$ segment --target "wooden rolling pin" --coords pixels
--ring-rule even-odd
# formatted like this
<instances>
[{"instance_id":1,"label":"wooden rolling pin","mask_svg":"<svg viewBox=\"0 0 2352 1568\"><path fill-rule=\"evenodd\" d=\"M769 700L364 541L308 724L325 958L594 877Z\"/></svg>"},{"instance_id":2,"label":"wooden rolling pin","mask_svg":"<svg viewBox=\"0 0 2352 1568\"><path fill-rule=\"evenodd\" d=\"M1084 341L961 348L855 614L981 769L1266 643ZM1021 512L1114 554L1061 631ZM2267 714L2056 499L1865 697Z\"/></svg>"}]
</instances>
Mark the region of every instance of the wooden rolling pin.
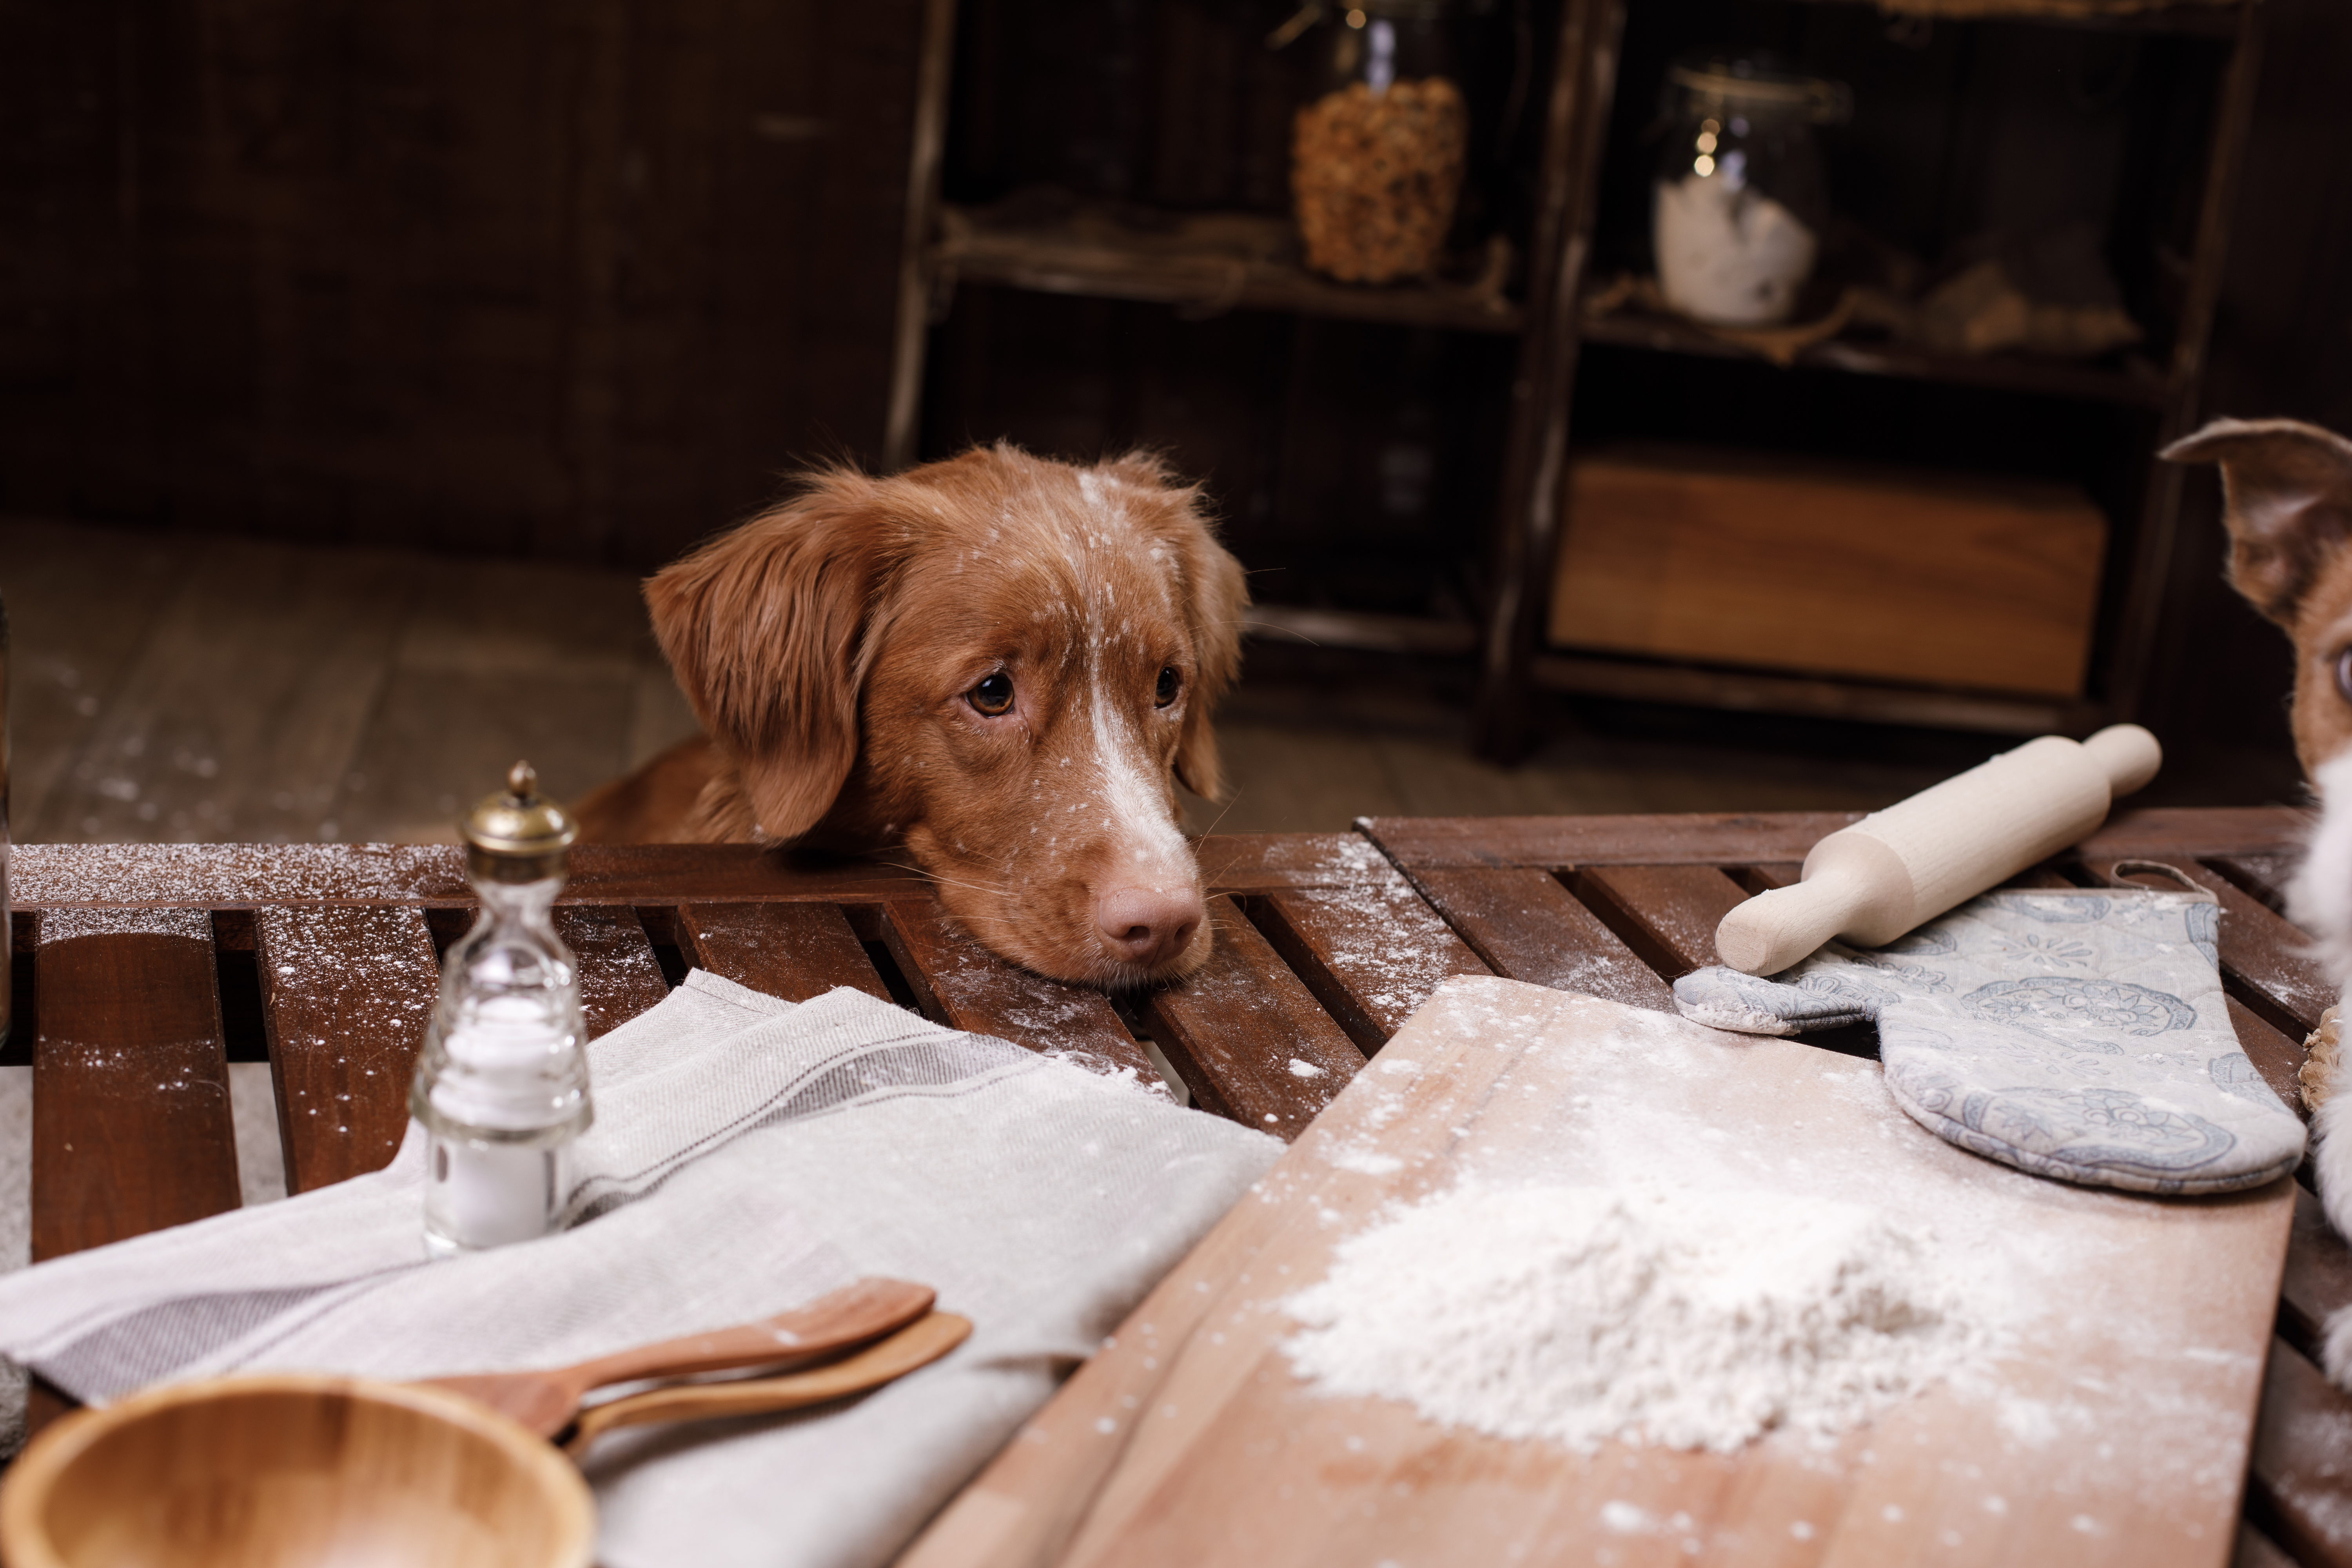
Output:
<instances>
[{"instance_id":1,"label":"wooden rolling pin","mask_svg":"<svg viewBox=\"0 0 2352 1568\"><path fill-rule=\"evenodd\" d=\"M2147 730L2127 723L2104 729L2082 742L2053 736L2041 737L1820 840L1806 858L1800 883L1746 900L1725 916L1716 935L1721 963L1749 974L1772 975L1802 960L1832 937L1864 948L1882 945L2094 832L2103 823L2114 797L2140 789L2162 763L2160 745Z\"/></svg>"}]
</instances>

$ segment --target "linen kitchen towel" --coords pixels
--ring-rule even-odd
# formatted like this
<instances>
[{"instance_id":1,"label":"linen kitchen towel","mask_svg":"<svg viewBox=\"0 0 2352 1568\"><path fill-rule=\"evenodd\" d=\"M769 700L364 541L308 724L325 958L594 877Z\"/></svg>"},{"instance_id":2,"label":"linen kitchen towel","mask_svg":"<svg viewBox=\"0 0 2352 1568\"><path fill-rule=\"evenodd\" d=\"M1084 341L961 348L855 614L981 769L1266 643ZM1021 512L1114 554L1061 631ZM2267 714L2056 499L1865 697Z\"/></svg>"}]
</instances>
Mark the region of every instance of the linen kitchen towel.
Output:
<instances>
[{"instance_id":1,"label":"linen kitchen towel","mask_svg":"<svg viewBox=\"0 0 2352 1568\"><path fill-rule=\"evenodd\" d=\"M2216 945L2220 911L2211 893L2114 889L2093 891L2002 890L1981 895L1882 949L1862 951L1833 942L1783 973L1767 980L1713 966L1675 981L1676 1005L1687 1018L1719 1028L1773 1036L1874 1019L1886 1085L1907 1114L1953 1143L2033 1173L2138 1192L2198 1194L2260 1185L2296 1168L2305 1145L2303 1123L2260 1077L2240 1047L2222 992Z\"/></svg>"},{"instance_id":2,"label":"linen kitchen towel","mask_svg":"<svg viewBox=\"0 0 2352 1568\"><path fill-rule=\"evenodd\" d=\"M602 1440L588 1458L602 1518L597 1560L609 1568L886 1563L1272 1163L1276 1140L1174 1104L1154 1091L992 1039L955 1033L847 988L794 1006L697 971L665 1002L589 1046L598 1115L570 1171L570 1229L532 1242L428 1264L420 1238L423 1141L415 1127L388 1169L329 1188L58 1259L0 1279L0 1351L79 1397L99 1403L152 1384L242 1371L314 1368L393 1379L568 1363L626 1346L775 1313L867 1274L921 1281L976 1328L946 1359L852 1404L781 1416L625 1431Z\"/></svg>"}]
</instances>

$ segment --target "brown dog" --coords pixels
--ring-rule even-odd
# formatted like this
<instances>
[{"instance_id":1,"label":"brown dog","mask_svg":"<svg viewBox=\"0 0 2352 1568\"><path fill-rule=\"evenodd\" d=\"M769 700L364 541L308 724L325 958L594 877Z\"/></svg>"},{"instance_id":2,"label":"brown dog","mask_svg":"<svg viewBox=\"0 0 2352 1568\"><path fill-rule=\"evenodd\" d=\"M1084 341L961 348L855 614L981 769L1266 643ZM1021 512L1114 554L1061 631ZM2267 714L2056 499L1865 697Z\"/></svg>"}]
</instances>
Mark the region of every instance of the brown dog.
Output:
<instances>
[{"instance_id":1,"label":"brown dog","mask_svg":"<svg viewBox=\"0 0 2352 1568\"><path fill-rule=\"evenodd\" d=\"M2229 579L2257 610L2286 630L2298 656L2291 721L2298 755L2320 801L2320 820L2290 890L2290 911L2315 937L2339 990L2352 985L2352 441L2297 421L2221 419L2168 447L2163 456L2176 461L2212 461L2221 466L2231 545ZM2352 1094L2341 1093L2336 1036L2339 1009L2329 1010L2303 1071L2305 1100L2313 1113L2314 1162L2318 1194L2337 1231L2352 1237ZM2323 1359L2333 1380L2352 1388L2352 1308L2335 1313L2327 1326Z\"/></svg>"},{"instance_id":2,"label":"brown dog","mask_svg":"<svg viewBox=\"0 0 2352 1568\"><path fill-rule=\"evenodd\" d=\"M1049 976L1112 987L1184 974L1204 963L1213 940L1192 850L1180 829L1173 778L1212 798L1221 790L1210 709L1237 673L1244 574L1204 521L1200 496L1141 454L1081 469L998 445L879 480L843 468L809 475L803 493L698 550L648 581L646 593L657 638L706 731L579 803L584 837L608 842L759 841L864 854L903 844L955 919L996 952Z\"/></svg>"}]
</instances>

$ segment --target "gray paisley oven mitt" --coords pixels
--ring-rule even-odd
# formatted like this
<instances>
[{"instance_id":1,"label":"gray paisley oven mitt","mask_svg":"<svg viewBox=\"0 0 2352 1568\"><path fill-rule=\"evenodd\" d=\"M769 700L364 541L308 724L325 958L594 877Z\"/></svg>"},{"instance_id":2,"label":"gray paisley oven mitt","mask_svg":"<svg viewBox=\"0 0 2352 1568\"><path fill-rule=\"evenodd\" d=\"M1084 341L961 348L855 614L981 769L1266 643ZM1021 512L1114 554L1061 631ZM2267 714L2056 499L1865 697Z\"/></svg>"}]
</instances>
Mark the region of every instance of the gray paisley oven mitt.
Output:
<instances>
[{"instance_id":1,"label":"gray paisley oven mitt","mask_svg":"<svg viewBox=\"0 0 2352 1568\"><path fill-rule=\"evenodd\" d=\"M2242 1053L2229 1017L2217 963L2218 908L2210 893L2116 889L2098 891L2002 890L1981 895L1880 950L1860 951L1833 942L1770 980L1714 966L1682 977L1673 987L1682 1014L1711 1027L1778 1036L1875 1019L1886 1086L1908 1115L1953 1143L2035 1174L2139 1192L2198 1194L2260 1185L2296 1167L2305 1148L2305 1128Z\"/></svg>"}]
</instances>

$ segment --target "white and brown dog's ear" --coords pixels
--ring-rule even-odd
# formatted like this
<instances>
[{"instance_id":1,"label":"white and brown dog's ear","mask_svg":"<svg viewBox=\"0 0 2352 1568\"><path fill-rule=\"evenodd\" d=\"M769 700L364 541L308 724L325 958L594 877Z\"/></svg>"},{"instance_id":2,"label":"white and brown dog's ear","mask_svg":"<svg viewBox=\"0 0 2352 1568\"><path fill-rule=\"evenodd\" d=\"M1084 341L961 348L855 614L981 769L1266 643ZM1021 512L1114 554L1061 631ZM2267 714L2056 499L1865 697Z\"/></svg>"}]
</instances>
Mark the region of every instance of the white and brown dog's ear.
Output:
<instances>
[{"instance_id":1,"label":"white and brown dog's ear","mask_svg":"<svg viewBox=\"0 0 2352 1568\"><path fill-rule=\"evenodd\" d=\"M2229 576L2231 583L2263 616L2292 630L2304 599L2326 563L2352 541L2352 442L2319 427L2288 419L2242 420L2221 418L2168 447L2161 455L2173 462L2217 462L2222 471L2231 548Z\"/></svg>"},{"instance_id":2,"label":"white and brown dog's ear","mask_svg":"<svg viewBox=\"0 0 2352 1568\"><path fill-rule=\"evenodd\" d=\"M1199 488L1179 486L1159 458L1136 451L1102 467L1139 489L1163 490L1173 506L1171 519L1157 531L1174 555L1180 578L1182 611L1198 665L1174 761L1176 776L1192 793L1213 801L1223 798L1223 782L1213 722L1213 708L1238 676L1241 660L1241 618L1249 603L1245 575L1240 563L1219 543L1204 512Z\"/></svg>"},{"instance_id":3,"label":"white and brown dog's ear","mask_svg":"<svg viewBox=\"0 0 2352 1568\"><path fill-rule=\"evenodd\" d=\"M886 525L870 480L851 471L815 475L807 491L712 541L646 581L645 592L656 637L704 729L733 760L760 827L771 839L793 838L812 829L830 810L856 762L866 622L879 595Z\"/></svg>"}]
</instances>

